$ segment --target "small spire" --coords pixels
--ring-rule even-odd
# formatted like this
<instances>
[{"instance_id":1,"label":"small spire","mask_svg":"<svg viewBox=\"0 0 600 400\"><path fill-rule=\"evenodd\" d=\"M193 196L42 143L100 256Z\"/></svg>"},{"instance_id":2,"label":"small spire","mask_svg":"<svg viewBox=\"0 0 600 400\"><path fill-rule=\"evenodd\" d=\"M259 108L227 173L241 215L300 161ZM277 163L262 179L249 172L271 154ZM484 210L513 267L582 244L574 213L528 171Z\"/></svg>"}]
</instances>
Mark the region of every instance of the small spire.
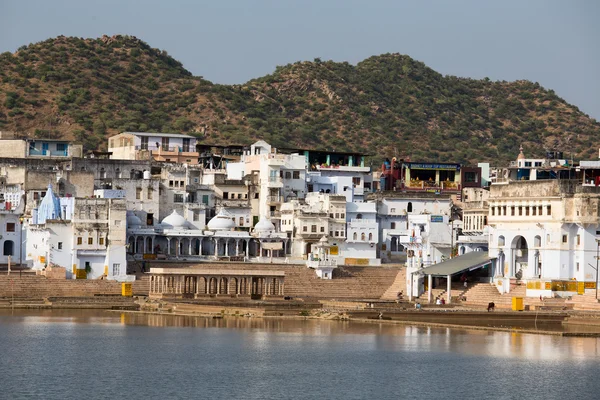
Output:
<instances>
[{"instance_id":1,"label":"small spire","mask_svg":"<svg viewBox=\"0 0 600 400\"><path fill-rule=\"evenodd\" d=\"M523 147L521 143L519 150L520 151L518 156L516 160L525 159L525 156L523 152Z\"/></svg>"}]
</instances>

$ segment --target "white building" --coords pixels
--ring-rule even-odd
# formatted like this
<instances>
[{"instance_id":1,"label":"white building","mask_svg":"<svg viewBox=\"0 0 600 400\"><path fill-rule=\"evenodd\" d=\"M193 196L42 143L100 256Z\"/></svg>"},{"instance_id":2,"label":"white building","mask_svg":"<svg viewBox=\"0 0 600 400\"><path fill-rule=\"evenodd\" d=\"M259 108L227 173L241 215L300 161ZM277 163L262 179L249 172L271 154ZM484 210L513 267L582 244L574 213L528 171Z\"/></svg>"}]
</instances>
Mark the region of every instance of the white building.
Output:
<instances>
[{"instance_id":1,"label":"white building","mask_svg":"<svg viewBox=\"0 0 600 400\"><path fill-rule=\"evenodd\" d=\"M516 163L501 173L502 178L495 178L490 188L489 207L489 255L498 259L494 276L500 290L506 292L510 291L510 283L519 280L527 282L527 296L572 295L584 292L586 288L595 288L597 241L600 236L600 200L596 177L600 175L600 161L582 161L578 169L568 165L565 159L526 159L521 150Z\"/></svg>"},{"instance_id":2,"label":"white building","mask_svg":"<svg viewBox=\"0 0 600 400\"><path fill-rule=\"evenodd\" d=\"M188 135L169 133L122 132L124 133L109 137L108 150L111 154L111 159L134 160L152 160L165 162L195 164L198 163L199 154L196 149L196 138Z\"/></svg>"},{"instance_id":3,"label":"white building","mask_svg":"<svg viewBox=\"0 0 600 400\"><path fill-rule=\"evenodd\" d=\"M66 278L93 279L104 277L121 281L128 281L136 278L127 275L125 231L126 216L124 199L116 198L103 199L99 198L66 198L60 199L55 196L50 184L39 207L34 210L27 234L27 259L32 268L40 270L48 266L66 268Z\"/></svg>"},{"instance_id":4,"label":"white building","mask_svg":"<svg viewBox=\"0 0 600 400\"><path fill-rule=\"evenodd\" d=\"M346 203L346 210L347 232L346 242L342 244L340 251L346 265L380 265L381 261L377 255L377 245L379 242L379 226L377 220L377 206L375 202L363 203Z\"/></svg>"}]
</instances>

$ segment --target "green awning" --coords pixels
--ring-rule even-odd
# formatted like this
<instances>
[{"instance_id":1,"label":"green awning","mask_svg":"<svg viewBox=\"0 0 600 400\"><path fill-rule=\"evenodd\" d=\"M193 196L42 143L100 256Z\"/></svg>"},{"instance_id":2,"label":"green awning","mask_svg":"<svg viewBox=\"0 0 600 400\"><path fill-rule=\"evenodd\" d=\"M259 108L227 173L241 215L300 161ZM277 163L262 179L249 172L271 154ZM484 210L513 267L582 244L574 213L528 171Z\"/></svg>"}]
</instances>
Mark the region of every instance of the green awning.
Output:
<instances>
[{"instance_id":1,"label":"green awning","mask_svg":"<svg viewBox=\"0 0 600 400\"><path fill-rule=\"evenodd\" d=\"M474 252L470 252L454 258L419 270L418 272L426 275L441 276L453 275L466 270L470 270L482 267L490 263L494 257L490 257L488 251L476 251Z\"/></svg>"}]
</instances>

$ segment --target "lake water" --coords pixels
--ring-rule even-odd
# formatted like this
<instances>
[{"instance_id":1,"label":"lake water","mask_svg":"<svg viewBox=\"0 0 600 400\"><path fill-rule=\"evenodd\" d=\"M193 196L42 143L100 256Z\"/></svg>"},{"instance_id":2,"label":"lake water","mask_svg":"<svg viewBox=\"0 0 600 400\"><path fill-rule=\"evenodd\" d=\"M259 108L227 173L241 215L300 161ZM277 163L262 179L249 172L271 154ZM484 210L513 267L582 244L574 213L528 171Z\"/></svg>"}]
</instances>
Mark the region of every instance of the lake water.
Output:
<instances>
[{"instance_id":1,"label":"lake water","mask_svg":"<svg viewBox=\"0 0 600 400\"><path fill-rule=\"evenodd\" d=\"M8 311L0 311L0 399L345 399L600 399L600 338L565 338L553 336L315 320L209 319L189 317L126 314L94 311L19 311L13 315Z\"/></svg>"}]
</instances>

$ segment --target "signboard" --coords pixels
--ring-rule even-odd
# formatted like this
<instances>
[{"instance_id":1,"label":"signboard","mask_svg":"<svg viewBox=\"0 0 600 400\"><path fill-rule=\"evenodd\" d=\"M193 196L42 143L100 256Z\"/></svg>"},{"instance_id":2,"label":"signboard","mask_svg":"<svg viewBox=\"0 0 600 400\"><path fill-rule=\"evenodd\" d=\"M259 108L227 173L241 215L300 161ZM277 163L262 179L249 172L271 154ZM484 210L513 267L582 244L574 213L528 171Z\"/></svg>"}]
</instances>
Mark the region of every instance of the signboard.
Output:
<instances>
[{"instance_id":1,"label":"signboard","mask_svg":"<svg viewBox=\"0 0 600 400\"><path fill-rule=\"evenodd\" d=\"M146 260L155 260L156 258L156 254L148 253L144 253L143 255L143 259Z\"/></svg>"},{"instance_id":2,"label":"signboard","mask_svg":"<svg viewBox=\"0 0 600 400\"><path fill-rule=\"evenodd\" d=\"M443 216L439 215L431 215L430 220L431 223L443 223L444 221L444 220Z\"/></svg>"},{"instance_id":3,"label":"signboard","mask_svg":"<svg viewBox=\"0 0 600 400\"><path fill-rule=\"evenodd\" d=\"M458 164L447 164L425 163L408 163L408 167L411 169L426 169L449 170L454 170L459 171L460 169L460 165Z\"/></svg>"}]
</instances>

